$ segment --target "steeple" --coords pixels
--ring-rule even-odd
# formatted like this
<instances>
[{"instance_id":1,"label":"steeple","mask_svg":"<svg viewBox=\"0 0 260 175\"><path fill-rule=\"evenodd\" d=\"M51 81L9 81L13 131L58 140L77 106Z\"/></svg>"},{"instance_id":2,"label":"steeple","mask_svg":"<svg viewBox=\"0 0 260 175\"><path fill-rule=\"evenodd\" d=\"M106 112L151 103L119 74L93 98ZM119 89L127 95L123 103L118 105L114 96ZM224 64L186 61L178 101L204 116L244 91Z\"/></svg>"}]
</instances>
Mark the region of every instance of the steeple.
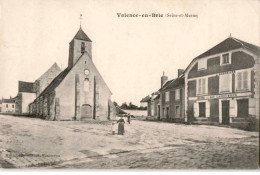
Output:
<instances>
[{"instance_id":1,"label":"steeple","mask_svg":"<svg viewBox=\"0 0 260 175\"><path fill-rule=\"evenodd\" d=\"M69 42L70 47L69 52L69 56L68 67L72 67L77 61L80 56L86 52L91 59L92 57L92 42L91 40L82 29L81 26L81 14L80 19L80 27L78 31L70 43Z\"/></svg>"}]
</instances>

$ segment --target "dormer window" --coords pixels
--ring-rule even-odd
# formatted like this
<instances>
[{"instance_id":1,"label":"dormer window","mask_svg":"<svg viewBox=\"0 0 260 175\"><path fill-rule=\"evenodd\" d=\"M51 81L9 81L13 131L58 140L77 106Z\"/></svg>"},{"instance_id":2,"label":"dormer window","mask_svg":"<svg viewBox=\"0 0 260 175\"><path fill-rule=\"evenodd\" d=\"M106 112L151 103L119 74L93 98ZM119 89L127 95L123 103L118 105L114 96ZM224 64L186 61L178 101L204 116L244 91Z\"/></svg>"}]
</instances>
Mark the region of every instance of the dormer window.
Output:
<instances>
[{"instance_id":1,"label":"dormer window","mask_svg":"<svg viewBox=\"0 0 260 175\"><path fill-rule=\"evenodd\" d=\"M198 61L198 70L202 70L207 69L207 59L202 59Z\"/></svg>"},{"instance_id":2,"label":"dormer window","mask_svg":"<svg viewBox=\"0 0 260 175\"><path fill-rule=\"evenodd\" d=\"M231 61L230 54L228 53L224 54L223 54L221 58L221 65L231 64Z\"/></svg>"},{"instance_id":3,"label":"dormer window","mask_svg":"<svg viewBox=\"0 0 260 175\"><path fill-rule=\"evenodd\" d=\"M81 44L81 53L83 54L85 51L85 43L83 41Z\"/></svg>"}]
</instances>

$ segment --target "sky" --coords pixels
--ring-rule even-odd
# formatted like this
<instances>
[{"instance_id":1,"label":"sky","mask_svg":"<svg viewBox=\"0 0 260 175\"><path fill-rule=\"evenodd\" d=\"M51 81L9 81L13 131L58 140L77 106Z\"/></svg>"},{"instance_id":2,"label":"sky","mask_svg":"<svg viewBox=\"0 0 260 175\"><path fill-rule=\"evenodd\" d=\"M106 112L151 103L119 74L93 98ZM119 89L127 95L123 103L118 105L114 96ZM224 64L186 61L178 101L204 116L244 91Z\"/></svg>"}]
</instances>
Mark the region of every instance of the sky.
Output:
<instances>
[{"instance_id":1,"label":"sky","mask_svg":"<svg viewBox=\"0 0 260 175\"><path fill-rule=\"evenodd\" d=\"M259 0L129 0L43 0L0 0L0 97L9 98L17 95L19 80L33 82L38 78L55 62L64 69L68 63L69 43L79 29L80 19L80 14L83 14L82 28L92 41L92 49L93 61L113 94L111 99L118 103L131 102L138 105L142 98L160 88L160 78L164 72L171 79L176 78L178 69L185 69L192 59L219 43L231 35L236 38L260 46L259 28L260 21L259 17L260 5ZM145 14L160 13L164 15L168 13L173 14L182 14L186 13L198 15L195 17L188 18L174 17L118 17L117 13Z\"/></svg>"}]
</instances>

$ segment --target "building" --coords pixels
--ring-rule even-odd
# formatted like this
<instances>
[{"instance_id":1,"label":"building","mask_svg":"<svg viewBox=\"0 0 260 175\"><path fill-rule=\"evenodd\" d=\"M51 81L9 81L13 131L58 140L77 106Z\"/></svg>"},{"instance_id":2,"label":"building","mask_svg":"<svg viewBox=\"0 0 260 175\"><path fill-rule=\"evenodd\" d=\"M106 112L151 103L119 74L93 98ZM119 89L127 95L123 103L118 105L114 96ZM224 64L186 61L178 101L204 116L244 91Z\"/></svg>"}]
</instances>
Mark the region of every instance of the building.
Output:
<instances>
[{"instance_id":1,"label":"building","mask_svg":"<svg viewBox=\"0 0 260 175\"><path fill-rule=\"evenodd\" d=\"M178 72L178 78L169 81L163 85L159 91L160 93L160 104L158 104L158 110L162 113L158 112L158 119L167 120L165 121L174 122L185 122L185 114L184 101L185 103L184 93L185 89L184 88L184 83L183 70L179 69Z\"/></svg>"},{"instance_id":2,"label":"building","mask_svg":"<svg viewBox=\"0 0 260 175\"><path fill-rule=\"evenodd\" d=\"M92 42L90 39L80 27L80 28L72 40L69 44L69 54L68 67L57 76L38 96L30 105L30 113L35 116L50 120L78 120L91 119L108 120L112 117L111 114L112 113L111 109L114 109L113 104L110 99L112 94L93 62L92 57Z\"/></svg>"},{"instance_id":3,"label":"building","mask_svg":"<svg viewBox=\"0 0 260 175\"><path fill-rule=\"evenodd\" d=\"M0 113L15 113L15 98L11 98L10 96L10 99L5 99L3 97L0 101Z\"/></svg>"},{"instance_id":4,"label":"building","mask_svg":"<svg viewBox=\"0 0 260 175\"><path fill-rule=\"evenodd\" d=\"M161 120L171 122L182 122L183 124L185 117L185 111L184 104L185 100L184 95L184 82L183 71L185 70L179 69L178 72L178 76L176 79L168 80L168 77L163 74L161 78L161 88L157 91L146 97L141 100L145 102L147 102L147 114L149 117L149 119L157 120Z\"/></svg>"},{"instance_id":5,"label":"building","mask_svg":"<svg viewBox=\"0 0 260 175\"><path fill-rule=\"evenodd\" d=\"M252 120L256 123L259 122L259 92L260 64L259 60L260 54L260 48L256 46L232 37L229 37L220 43L192 60L192 61L186 69L184 74L185 78L185 110L187 114L184 120L188 121L192 119L199 123L208 123L213 122L221 124L236 126L242 128L247 128Z\"/></svg>"},{"instance_id":6,"label":"building","mask_svg":"<svg viewBox=\"0 0 260 175\"><path fill-rule=\"evenodd\" d=\"M51 82L61 71L60 67L55 63L54 63L51 67L34 82L30 82L20 81L18 83L18 92L17 96L15 112L18 114L23 114L25 115L29 114L29 104L33 102L39 95Z\"/></svg>"}]
</instances>

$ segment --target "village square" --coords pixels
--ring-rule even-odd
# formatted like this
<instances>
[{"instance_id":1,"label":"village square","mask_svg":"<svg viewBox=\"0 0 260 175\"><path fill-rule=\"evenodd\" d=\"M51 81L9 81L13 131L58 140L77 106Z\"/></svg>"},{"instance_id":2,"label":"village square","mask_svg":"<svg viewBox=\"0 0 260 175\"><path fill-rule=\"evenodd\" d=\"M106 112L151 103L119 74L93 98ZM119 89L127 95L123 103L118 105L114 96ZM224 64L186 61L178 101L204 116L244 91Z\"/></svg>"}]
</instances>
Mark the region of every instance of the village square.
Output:
<instances>
[{"instance_id":1,"label":"village square","mask_svg":"<svg viewBox=\"0 0 260 175\"><path fill-rule=\"evenodd\" d=\"M91 46L92 42L80 26L78 31L70 43L68 67L62 71L55 62L43 75L33 82L18 81L18 95L14 98L1 100L0 130L1 134L0 142L1 168L111 168L140 168L145 169L158 168L173 169L184 168L189 169L200 168L204 169L219 168L258 168L259 155L259 56L260 48L240 40L230 37L193 60L186 70L179 69L177 78L170 81L164 73L161 79L161 89L140 100L146 110L138 113L123 109L111 100L111 92L95 66L91 54ZM197 81L199 88L195 88L196 84L195 77L199 77Z\"/></svg>"},{"instance_id":2,"label":"village square","mask_svg":"<svg viewBox=\"0 0 260 175\"><path fill-rule=\"evenodd\" d=\"M9 59L3 57L5 64L2 77L0 108L0 168L43 169L76 169L80 168L93 169L258 169L259 163L260 52L259 45L245 39L249 32L233 35L224 31L221 36L209 35L207 39L201 40L197 33L188 33L189 37L182 30L189 30L185 22L181 22L183 29L179 30L182 36L176 45L166 44L168 38L172 43L178 35L172 31L177 28L163 18L159 23L169 28L167 33L152 20L165 17L160 12L154 13L147 26L157 26L157 28L145 27L152 32L142 33L142 26L135 34L137 39L132 44L128 43L133 34L125 20L134 20L127 17L128 13L121 13L114 13L113 20L116 18L127 31L124 35L120 35L121 30L111 24L114 35L105 32L109 23L94 22L88 19L95 27L83 24L83 15L79 13L76 27L65 20L61 23L47 19L41 23L47 25L48 32L39 34L39 39L27 45L10 45L10 48L30 48L30 52L7 52L8 47L4 45L0 48ZM201 16L196 14L185 12L188 20L201 20ZM50 51L46 54L40 49L44 46L38 41L43 41ZM58 62L60 58L66 61L65 65ZM148 40L156 35L155 42ZM62 27L66 22L71 28ZM136 12L130 12L131 16L135 16ZM142 45L142 40L150 42ZM181 48L191 44L190 48ZM52 35L51 31L59 31ZM124 49L116 48L124 45ZM133 58L128 54L135 54ZM58 55L48 56L53 53Z\"/></svg>"}]
</instances>

